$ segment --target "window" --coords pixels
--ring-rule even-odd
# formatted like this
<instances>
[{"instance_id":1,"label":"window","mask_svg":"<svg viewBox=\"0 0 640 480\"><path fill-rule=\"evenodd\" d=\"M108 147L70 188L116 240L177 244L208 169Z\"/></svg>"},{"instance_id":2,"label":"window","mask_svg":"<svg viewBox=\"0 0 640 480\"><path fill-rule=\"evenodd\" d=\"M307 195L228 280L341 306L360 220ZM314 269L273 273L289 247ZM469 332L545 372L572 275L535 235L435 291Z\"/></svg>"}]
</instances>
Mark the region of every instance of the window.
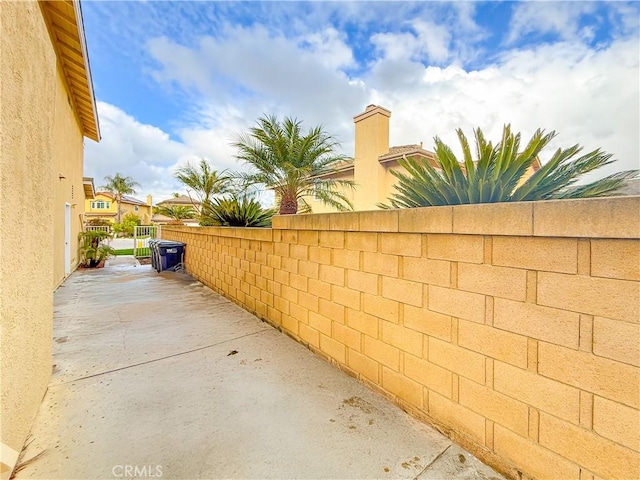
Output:
<instances>
[{"instance_id":1,"label":"window","mask_svg":"<svg viewBox=\"0 0 640 480\"><path fill-rule=\"evenodd\" d=\"M91 201L90 203L90 207L92 210L95 209L100 209L98 210L107 209L107 210L110 208L111 202L107 201L99 200L95 201Z\"/></svg>"},{"instance_id":2,"label":"window","mask_svg":"<svg viewBox=\"0 0 640 480\"><path fill-rule=\"evenodd\" d=\"M134 208L135 211L138 211L139 210L139 206L137 205L135 205Z\"/></svg>"},{"instance_id":3,"label":"window","mask_svg":"<svg viewBox=\"0 0 640 480\"><path fill-rule=\"evenodd\" d=\"M320 185L320 181L316 179L314 179L313 182L313 196L316 201L321 201L321 199L318 193L321 187Z\"/></svg>"}]
</instances>

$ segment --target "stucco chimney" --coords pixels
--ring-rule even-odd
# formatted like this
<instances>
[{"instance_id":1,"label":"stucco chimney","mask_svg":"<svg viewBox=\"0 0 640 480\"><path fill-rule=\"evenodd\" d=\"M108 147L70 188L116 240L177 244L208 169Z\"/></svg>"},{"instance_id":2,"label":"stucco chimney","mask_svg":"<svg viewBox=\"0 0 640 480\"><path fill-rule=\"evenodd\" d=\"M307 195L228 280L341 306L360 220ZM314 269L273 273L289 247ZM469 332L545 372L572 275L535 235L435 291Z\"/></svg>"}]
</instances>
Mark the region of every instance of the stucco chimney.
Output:
<instances>
[{"instance_id":1,"label":"stucco chimney","mask_svg":"<svg viewBox=\"0 0 640 480\"><path fill-rule=\"evenodd\" d=\"M152 197L151 195L147 195L146 202L149 206L152 206Z\"/></svg>"},{"instance_id":2,"label":"stucco chimney","mask_svg":"<svg viewBox=\"0 0 640 480\"><path fill-rule=\"evenodd\" d=\"M372 153L377 157L389 152L389 119L392 112L382 107L371 104L366 107L365 111L359 114L354 117L355 129L355 154L356 160Z\"/></svg>"},{"instance_id":3,"label":"stucco chimney","mask_svg":"<svg viewBox=\"0 0 640 480\"><path fill-rule=\"evenodd\" d=\"M389 119L392 112L382 107L374 104L366 106L366 110L354 117L355 129L354 178L357 185L354 195L354 204L357 210L375 209L379 196L385 187L385 176L384 167L380 165L378 158L389 152Z\"/></svg>"}]
</instances>

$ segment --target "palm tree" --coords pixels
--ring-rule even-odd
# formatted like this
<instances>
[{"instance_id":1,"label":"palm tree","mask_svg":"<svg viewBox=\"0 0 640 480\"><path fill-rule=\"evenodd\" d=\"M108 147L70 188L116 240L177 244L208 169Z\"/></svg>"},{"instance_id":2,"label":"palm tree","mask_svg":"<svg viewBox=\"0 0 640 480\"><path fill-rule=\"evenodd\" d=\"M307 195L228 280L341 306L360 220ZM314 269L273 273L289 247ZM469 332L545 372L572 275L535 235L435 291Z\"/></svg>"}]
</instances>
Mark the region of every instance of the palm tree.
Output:
<instances>
[{"instance_id":1,"label":"palm tree","mask_svg":"<svg viewBox=\"0 0 640 480\"><path fill-rule=\"evenodd\" d=\"M337 164L346 158L342 155L335 153L340 144L319 126L311 128L305 135L302 131L301 122L287 117L280 123L276 116L264 116L257 121L257 125L249 130L249 133L240 135L234 145L239 151L236 157L253 167L253 171L243 177L250 182L262 184L274 191L279 202L279 214L294 214L298 212L301 203L305 205L304 197L314 195L324 203L342 211L351 210L353 206L347 196L338 189L342 187L354 188L354 181L325 178L325 175L334 172Z\"/></svg>"},{"instance_id":2,"label":"palm tree","mask_svg":"<svg viewBox=\"0 0 640 480\"><path fill-rule=\"evenodd\" d=\"M203 216L206 217L204 225L215 226L263 227L271 227L271 219L275 212L273 209L266 209L255 199L250 195L232 195L228 198L219 198L203 204Z\"/></svg>"},{"instance_id":3,"label":"palm tree","mask_svg":"<svg viewBox=\"0 0 640 480\"><path fill-rule=\"evenodd\" d=\"M574 185L583 175L613 162L612 155L596 150L574 158L582 149L579 145L557 150L549 161L523 182L523 177L541 151L557 134L553 131L547 134L539 128L524 149L519 151L521 135L512 133L509 125L505 125L500 143L495 146L488 142L479 128L475 130L477 160L473 161L467 139L461 130L457 130L465 162L460 163L449 147L436 136L435 165L413 158L404 158L398 162L408 173L391 171L399 179L394 188L398 191L389 198L392 207L399 208L446 205L595 197L613 194L625 181L638 175L638 170L617 173L585 185ZM386 205L378 205L384 208L391 208Z\"/></svg>"},{"instance_id":4,"label":"palm tree","mask_svg":"<svg viewBox=\"0 0 640 480\"><path fill-rule=\"evenodd\" d=\"M117 223L121 223L121 203L123 195L136 194L135 187L141 186L130 176L125 177L118 173L113 176L108 176L104 177L105 185L100 188L113 194L117 204L118 209L117 218Z\"/></svg>"},{"instance_id":5,"label":"palm tree","mask_svg":"<svg viewBox=\"0 0 640 480\"><path fill-rule=\"evenodd\" d=\"M154 213L166 216L178 221L194 218L196 214L195 210L191 206L185 205L161 205L154 208Z\"/></svg>"},{"instance_id":6,"label":"palm tree","mask_svg":"<svg viewBox=\"0 0 640 480\"><path fill-rule=\"evenodd\" d=\"M223 172L219 172L213 169L205 159L201 159L198 166L194 166L189 163L181 167L176 171L175 176L179 181L192 190L197 198L197 202L191 197L191 193L188 191L190 197L194 208L201 215L201 205L209 202L216 196L224 194L230 191L232 179Z\"/></svg>"}]
</instances>

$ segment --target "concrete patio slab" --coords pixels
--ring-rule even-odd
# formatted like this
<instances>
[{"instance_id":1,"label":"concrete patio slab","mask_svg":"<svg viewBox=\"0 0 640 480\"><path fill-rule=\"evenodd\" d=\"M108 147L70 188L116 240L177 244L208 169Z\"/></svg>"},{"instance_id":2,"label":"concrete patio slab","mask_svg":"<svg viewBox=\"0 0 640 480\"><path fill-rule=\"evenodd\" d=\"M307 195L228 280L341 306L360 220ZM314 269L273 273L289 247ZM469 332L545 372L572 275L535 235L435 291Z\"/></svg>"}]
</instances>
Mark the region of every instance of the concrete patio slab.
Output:
<instances>
[{"instance_id":1,"label":"concrete patio slab","mask_svg":"<svg viewBox=\"0 0 640 480\"><path fill-rule=\"evenodd\" d=\"M113 267L117 266L121 267L136 266L140 266L140 262L132 255L121 255L117 256L113 256L109 258L105 261L105 267Z\"/></svg>"},{"instance_id":2,"label":"concrete patio slab","mask_svg":"<svg viewBox=\"0 0 640 480\"><path fill-rule=\"evenodd\" d=\"M503 478L432 428L411 417L379 395L314 355L296 342L183 273L156 273L150 266L116 265L102 269L75 272L55 294L54 373L22 457L23 467L16 475L17 479L200 478L342 478L499 479Z\"/></svg>"}]
</instances>

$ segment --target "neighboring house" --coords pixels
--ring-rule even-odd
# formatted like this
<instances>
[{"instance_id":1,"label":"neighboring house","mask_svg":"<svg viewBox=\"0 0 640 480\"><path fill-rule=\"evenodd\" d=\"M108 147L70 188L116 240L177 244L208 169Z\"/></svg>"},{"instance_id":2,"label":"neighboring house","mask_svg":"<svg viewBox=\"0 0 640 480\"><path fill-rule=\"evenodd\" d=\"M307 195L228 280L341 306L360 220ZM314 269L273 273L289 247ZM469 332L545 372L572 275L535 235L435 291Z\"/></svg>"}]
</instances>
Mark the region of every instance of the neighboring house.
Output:
<instances>
[{"instance_id":1,"label":"neighboring house","mask_svg":"<svg viewBox=\"0 0 640 480\"><path fill-rule=\"evenodd\" d=\"M372 210L377 209L377 203L388 203L389 196L395 192L394 186L398 180L390 171L406 171L397 163L403 156L421 158L435 165L433 153L422 148L422 144L417 144L389 147L389 119L391 115L390 111L382 107L374 105L369 105L364 112L354 117L355 129L355 153L354 158L340 164L334 173L328 174L324 178L355 180L356 186L354 190L346 188L342 190L352 202L355 210ZM330 212L336 210L313 198L306 198L314 213ZM535 164L531 167L525 178L540 168L540 163L536 160Z\"/></svg>"},{"instance_id":2,"label":"neighboring house","mask_svg":"<svg viewBox=\"0 0 640 480\"><path fill-rule=\"evenodd\" d=\"M161 201L155 207L176 205L179 206L185 206L192 207L195 212L199 214L201 206L200 202L186 195L181 195ZM155 224L162 225L174 222L173 218L160 214L154 213L151 220ZM195 218L182 220L185 225L191 225L195 226L199 224L198 218Z\"/></svg>"},{"instance_id":3,"label":"neighboring house","mask_svg":"<svg viewBox=\"0 0 640 480\"><path fill-rule=\"evenodd\" d=\"M17 2L0 2L0 53L0 145L0 292L0 373L0 478L7 479L11 474L47 388L52 369L53 292L78 265L78 233L82 230L85 200L93 195L93 182L83 177L84 137L99 142L100 134L79 2L71 1L41 2L25 0Z\"/></svg>"},{"instance_id":4,"label":"neighboring house","mask_svg":"<svg viewBox=\"0 0 640 480\"><path fill-rule=\"evenodd\" d=\"M117 222L118 207L115 199L115 195L109 192L96 192L95 198L85 202L85 219L87 220L99 218L113 222ZM124 195L121 202L121 211L122 217L127 214L132 213L140 217L141 221L141 225L149 225L152 217L152 196L148 194L146 203L133 197Z\"/></svg>"}]
</instances>

